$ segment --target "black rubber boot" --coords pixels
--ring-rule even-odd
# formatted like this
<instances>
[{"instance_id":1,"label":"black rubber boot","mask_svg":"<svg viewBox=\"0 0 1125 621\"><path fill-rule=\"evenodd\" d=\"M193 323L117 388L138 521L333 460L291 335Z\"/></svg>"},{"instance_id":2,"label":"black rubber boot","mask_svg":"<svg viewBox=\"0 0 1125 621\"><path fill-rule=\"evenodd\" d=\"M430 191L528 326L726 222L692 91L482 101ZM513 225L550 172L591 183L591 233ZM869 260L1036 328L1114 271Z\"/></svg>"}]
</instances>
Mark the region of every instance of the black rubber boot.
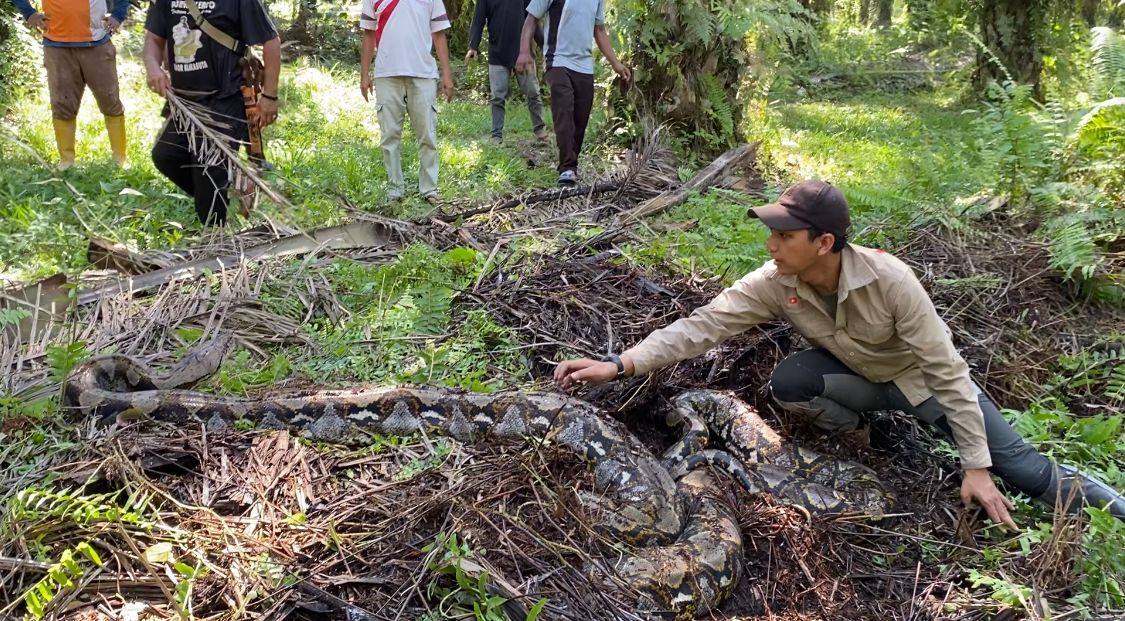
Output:
<instances>
[{"instance_id":1,"label":"black rubber boot","mask_svg":"<svg viewBox=\"0 0 1125 621\"><path fill-rule=\"evenodd\" d=\"M1062 506L1066 512L1072 514L1080 512L1083 507L1087 505L1108 509L1111 515L1125 522L1125 496L1107 484L1086 474L1071 466L1058 465L1054 482L1038 499L1052 506Z\"/></svg>"}]
</instances>

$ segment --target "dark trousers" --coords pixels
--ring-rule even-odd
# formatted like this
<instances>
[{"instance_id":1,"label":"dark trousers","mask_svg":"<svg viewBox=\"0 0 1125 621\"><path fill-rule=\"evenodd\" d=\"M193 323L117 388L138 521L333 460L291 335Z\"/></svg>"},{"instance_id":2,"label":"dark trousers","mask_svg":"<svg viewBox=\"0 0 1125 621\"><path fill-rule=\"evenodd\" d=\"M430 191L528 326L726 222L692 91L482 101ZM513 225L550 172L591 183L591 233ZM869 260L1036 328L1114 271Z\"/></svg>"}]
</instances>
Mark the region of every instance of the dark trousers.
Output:
<instances>
[{"instance_id":1,"label":"dark trousers","mask_svg":"<svg viewBox=\"0 0 1125 621\"><path fill-rule=\"evenodd\" d=\"M827 430L841 430L854 429L862 423L860 413L881 410L901 410L935 426L947 437L952 438L952 431L941 405L933 397L914 407L893 383L873 383L855 373L824 349L809 349L790 355L777 366L770 380L771 391L777 403L789 410L812 416L814 424ZM983 413L988 446L993 463L990 470L1012 487L1034 498L1041 496L1056 483L1056 470L1053 463L1020 437L1001 415L989 397L978 388L978 400Z\"/></svg>"},{"instance_id":2,"label":"dark trousers","mask_svg":"<svg viewBox=\"0 0 1125 621\"><path fill-rule=\"evenodd\" d=\"M558 171L577 170L579 156L593 103L594 91L594 75L576 72L566 68L555 67L547 70L545 76L550 87L552 116L559 155Z\"/></svg>"},{"instance_id":3,"label":"dark trousers","mask_svg":"<svg viewBox=\"0 0 1125 621\"><path fill-rule=\"evenodd\" d=\"M227 215L229 180L228 170L225 165L211 166L203 165L188 149L188 136L179 131L169 117L152 151L152 159L157 169L188 195L193 197L196 211L201 222L206 226L221 226L225 224ZM214 127L221 133L230 137L229 145L237 152L239 141L247 141L248 135L244 105L241 95L219 99L208 100L200 103L206 106L217 123Z\"/></svg>"}]
</instances>

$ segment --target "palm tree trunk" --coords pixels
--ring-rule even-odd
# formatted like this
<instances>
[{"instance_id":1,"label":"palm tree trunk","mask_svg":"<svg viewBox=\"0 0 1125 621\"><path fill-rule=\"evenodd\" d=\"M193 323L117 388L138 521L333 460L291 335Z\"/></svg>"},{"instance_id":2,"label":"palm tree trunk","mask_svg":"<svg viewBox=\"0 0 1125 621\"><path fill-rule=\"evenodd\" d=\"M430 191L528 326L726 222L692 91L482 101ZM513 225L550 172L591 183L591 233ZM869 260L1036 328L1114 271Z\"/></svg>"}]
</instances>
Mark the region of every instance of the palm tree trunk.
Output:
<instances>
[{"instance_id":1,"label":"palm tree trunk","mask_svg":"<svg viewBox=\"0 0 1125 621\"><path fill-rule=\"evenodd\" d=\"M977 65L974 75L974 86L982 93L990 81L1005 82L1009 73L1016 82L1032 85L1037 98L1042 99L1042 88L1040 82L1043 66L1041 40L1048 0L991 0L982 4L979 17L980 38L988 50L980 50L977 55Z\"/></svg>"}]
</instances>

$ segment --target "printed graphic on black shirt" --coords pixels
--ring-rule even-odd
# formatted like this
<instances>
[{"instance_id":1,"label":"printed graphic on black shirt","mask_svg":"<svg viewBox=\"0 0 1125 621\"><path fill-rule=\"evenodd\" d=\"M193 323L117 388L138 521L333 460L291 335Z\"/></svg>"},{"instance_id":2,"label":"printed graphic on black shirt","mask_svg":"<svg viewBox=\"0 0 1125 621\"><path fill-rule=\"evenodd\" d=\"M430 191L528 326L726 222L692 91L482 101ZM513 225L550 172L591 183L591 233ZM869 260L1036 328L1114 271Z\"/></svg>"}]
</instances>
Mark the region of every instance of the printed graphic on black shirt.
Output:
<instances>
[{"instance_id":1,"label":"printed graphic on black shirt","mask_svg":"<svg viewBox=\"0 0 1125 621\"><path fill-rule=\"evenodd\" d=\"M201 30L192 28L189 24L187 15L182 15L177 25L173 27L172 34L175 67L173 71L180 72L194 71L208 68L207 60L196 61L196 55L203 46L201 40L203 34Z\"/></svg>"}]
</instances>

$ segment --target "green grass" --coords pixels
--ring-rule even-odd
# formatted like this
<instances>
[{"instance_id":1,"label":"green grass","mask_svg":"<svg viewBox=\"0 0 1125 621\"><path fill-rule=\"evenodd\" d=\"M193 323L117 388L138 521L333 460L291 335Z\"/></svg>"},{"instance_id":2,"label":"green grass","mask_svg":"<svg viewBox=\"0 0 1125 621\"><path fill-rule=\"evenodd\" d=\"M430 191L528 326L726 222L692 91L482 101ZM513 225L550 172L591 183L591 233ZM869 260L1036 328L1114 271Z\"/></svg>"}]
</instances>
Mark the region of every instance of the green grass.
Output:
<instances>
[{"instance_id":1,"label":"green grass","mask_svg":"<svg viewBox=\"0 0 1125 621\"><path fill-rule=\"evenodd\" d=\"M775 101L747 130L751 138L763 141L759 156L760 168L769 175L768 197L774 198L787 183L812 177L831 181L844 191L851 206L855 242L879 246L902 238L921 220L954 210L957 198L973 195L994 180L996 172L979 158L977 146L980 136L970 122L974 114L946 95L932 93L886 94L865 92L828 100ZM746 206L728 199L718 192L694 197L653 222L653 227L671 231L643 237L645 243L632 249L645 262L668 261L709 274L721 274L729 283L769 259L763 245L768 232L759 222L746 218ZM695 224L693 230L681 231L676 225Z\"/></svg>"},{"instance_id":2,"label":"green grass","mask_svg":"<svg viewBox=\"0 0 1125 621\"><path fill-rule=\"evenodd\" d=\"M159 98L147 90L139 57L140 35L135 28L119 44L118 67L129 127L129 167L120 171L113 166L99 111L88 94L79 115L78 166L61 174L44 167L10 138L15 136L51 164L57 159L44 85L3 123L8 131L0 134L0 233L6 242L0 249L0 273L17 280L29 280L61 271L73 274L85 267L85 245L89 235L101 236L137 249L169 248L200 228L190 201L155 170L148 155L162 123ZM279 167L271 178L296 207L292 213L280 213L268 204L234 227L255 225L265 214L299 226L311 228L333 224L345 218L340 199L346 198L361 208L394 216L418 216L432 209L417 198L389 207L384 200L386 185L374 105L360 98L357 69L301 60L284 67L281 90L282 103L279 123L265 131L268 157ZM445 198L471 204L523 188L553 185L555 177L550 158L533 168L516 148L489 144L490 115L487 104L476 98L439 103L440 190ZM409 187L416 187L418 161L415 140L408 124L403 140L403 165ZM506 130L509 136L530 135L530 118L518 101L509 111Z\"/></svg>"}]
</instances>

